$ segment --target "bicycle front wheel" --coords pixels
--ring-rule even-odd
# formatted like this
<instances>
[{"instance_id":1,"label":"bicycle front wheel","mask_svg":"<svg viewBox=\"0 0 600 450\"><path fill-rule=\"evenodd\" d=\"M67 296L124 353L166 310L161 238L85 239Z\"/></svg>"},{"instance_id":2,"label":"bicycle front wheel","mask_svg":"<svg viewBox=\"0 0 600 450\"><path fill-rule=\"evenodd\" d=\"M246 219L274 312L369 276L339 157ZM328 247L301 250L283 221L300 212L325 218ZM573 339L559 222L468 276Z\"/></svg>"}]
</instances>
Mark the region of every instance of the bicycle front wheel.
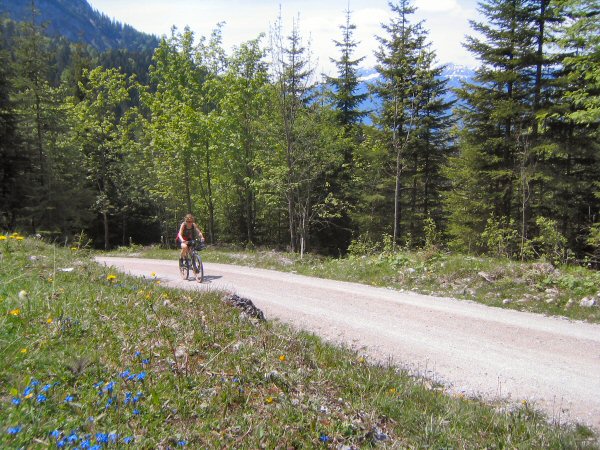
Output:
<instances>
[{"instance_id":1,"label":"bicycle front wheel","mask_svg":"<svg viewBox=\"0 0 600 450\"><path fill-rule=\"evenodd\" d=\"M179 262L179 268L180 274L182 279L187 280L189 275L189 267L188 260L180 257Z\"/></svg>"},{"instance_id":2,"label":"bicycle front wheel","mask_svg":"<svg viewBox=\"0 0 600 450\"><path fill-rule=\"evenodd\" d=\"M201 283L203 280L203 265L201 257L197 254L192 255L192 264L194 272L196 279L197 282Z\"/></svg>"}]
</instances>

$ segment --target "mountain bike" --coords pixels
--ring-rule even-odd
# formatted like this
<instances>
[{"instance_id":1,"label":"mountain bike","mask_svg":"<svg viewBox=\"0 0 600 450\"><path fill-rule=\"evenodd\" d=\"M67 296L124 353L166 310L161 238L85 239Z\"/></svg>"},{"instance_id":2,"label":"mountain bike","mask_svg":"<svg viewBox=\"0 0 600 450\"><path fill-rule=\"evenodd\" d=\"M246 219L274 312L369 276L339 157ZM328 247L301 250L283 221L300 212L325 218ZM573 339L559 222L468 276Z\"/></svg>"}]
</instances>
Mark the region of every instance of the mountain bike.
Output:
<instances>
[{"instance_id":1,"label":"mountain bike","mask_svg":"<svg viewBox=\"0 0 600 450\"><path fill-rule=\"evenodd\" d=\"M190 270L193 271L196 281L200 283L203 281L203 275L204 275L202 259L199 252L206 247L205 243L200 240L192 240L188 242L188 253L187 258L179 258L179 269L182 279L188 280Z\"/></svg>"}]
</instances>

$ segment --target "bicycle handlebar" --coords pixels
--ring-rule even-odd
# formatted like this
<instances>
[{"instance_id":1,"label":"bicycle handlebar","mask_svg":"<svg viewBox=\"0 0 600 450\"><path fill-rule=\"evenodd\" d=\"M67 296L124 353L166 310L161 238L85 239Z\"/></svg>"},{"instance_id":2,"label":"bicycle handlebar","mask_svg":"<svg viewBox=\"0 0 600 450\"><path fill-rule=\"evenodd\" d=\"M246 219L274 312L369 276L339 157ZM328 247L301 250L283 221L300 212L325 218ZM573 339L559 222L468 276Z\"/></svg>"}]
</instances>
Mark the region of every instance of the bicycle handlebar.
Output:
<instances>
[{"instance_id":1,"label":"bicycle handlebar","mask_svg":"<svg viewBox=\"0 0 600 450\"><path fill-rule=\"evenodd\" d=\"M193 239L188 241L188 245L199 251L204 249L205 247L206 249L206 245L204 241L199 239Z\"/></svg>"}]
</instances>

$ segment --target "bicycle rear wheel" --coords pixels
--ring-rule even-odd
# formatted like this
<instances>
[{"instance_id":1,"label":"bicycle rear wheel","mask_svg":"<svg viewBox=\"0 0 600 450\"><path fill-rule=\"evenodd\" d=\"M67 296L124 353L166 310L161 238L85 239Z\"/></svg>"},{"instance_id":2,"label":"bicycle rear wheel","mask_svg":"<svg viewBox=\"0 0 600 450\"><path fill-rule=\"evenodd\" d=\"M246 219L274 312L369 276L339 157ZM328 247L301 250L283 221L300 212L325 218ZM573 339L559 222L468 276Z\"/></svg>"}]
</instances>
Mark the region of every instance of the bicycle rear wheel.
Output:
<instances>
[{"instance_id":1,"label":"bicycle rear wheel","mask_svg":"<svg viewBox=\"0 0 600 450\"><path fill-rule=\"evenodd\" d=\"M192 257L192 264L194 272L196 279L197 282L201 283L203 280L203 265L201 257L197 254L193 254Z\"/></svg>"},{"instance_id":2,"label":"bicycle rear wheel","mask_svg":"<svg viewBox=\"0 0 600 450\"><path fill-rule=\"evenodd\" d=\"M189 275L189 262L190 261L185 258L180 258L179 261L179 268L180 274L182 279L187 280Z\"/></svg>"}]
</instances>

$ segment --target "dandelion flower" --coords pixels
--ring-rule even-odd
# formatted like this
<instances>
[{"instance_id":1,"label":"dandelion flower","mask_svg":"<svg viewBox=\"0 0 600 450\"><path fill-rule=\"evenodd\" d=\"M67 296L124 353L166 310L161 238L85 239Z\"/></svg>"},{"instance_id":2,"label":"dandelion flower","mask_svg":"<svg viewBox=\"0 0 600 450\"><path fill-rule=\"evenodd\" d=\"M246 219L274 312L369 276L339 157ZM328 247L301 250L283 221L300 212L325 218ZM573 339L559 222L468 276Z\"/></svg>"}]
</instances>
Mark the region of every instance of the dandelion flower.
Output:
<instances>
[{"instance_id":1,"label":"dandelion flower","mask_svg":"<svg viewBox=\"0 0 600 450\"><path fill-rule=\"evenodd\" d=\"M394 394L396 393L396 389L394 388L390 388L389 391L390 394Z\"/></svg>"},{"instance_id":2,"label":"dandelion flower","mask_svg":"<svg viewBox=\"0 0 600 450\"><path fill-rule=\"evenodd\" d=\"M53 319L49 317L49 318L45 321L49 324L53 323Z\"/></svg>"},{"instance_id":3,"label":"dandelion flower","mask_svg":"<svg viewBox=\"0 0 600 450\"><path fill-rule=\"evenodd\" d=\"M17 241L21 241L24 240L24 237L20 236L18 236L15 238Z\"/></svg>"},{"instance_id":4,"label":"dandelion flower","mask_svg":"<svg viewBox=\"0 0 600 450\"><path fill-rule=\"evenodd\" d=\"M267 401L265 402L269 404L273 403L274 400L273 397L269 396L270 397L267 397L265 401Z\"/></svg>"},{"instance_id":5,"label":"dandelion flower","mask_svg":"<svg viewBox=\"0 0 600 450\"><path fill-rule=\"evenodd\" d=\"M152 272L151 275L152 277L156 277L156 272Z\"/></svg>"},{"instance_id":6,"label":"dandelion flower","mask_svg":"<svg viewBox=\"0 0 600 450\"><path fill-rule=\"evenodd\" d=\"M115 281L117 279L116 275L112 274L109 274L106 279L109 281Z\"/></svg>"},{"instance_id":7,"label":"dandelion flower","mask_svg":"<svg viewBox=\"0 0 600 450\"><path fill-rule=\"evenodd\" d=\"M15 316L19 316L21 311L19 310L21 309L18 308L14 309L10 311L9 310L9 314Z\"/></svg>"},{"instance_id":8,"label":"dandelion flower","mask_svg":"<svg viewBox=\"0 0 600 450\"><path fill-rule=\"evenodd\" d=\"M8 240L6 239L8 238L4 235L0 235L0 241Z\"/></svg>"},{"instance_id":9,"label":"dandelion flower","mask_svg":"<svg viewBox=\"0 0 600 450\"><path fill-rule=\"evenodd\" d=\"M28 349L27 351L27 348L22 348L20 351L20 353L24 354L27 353Z\"/></svg>"},{"instance_id":10,"label":"dandelion flower","mask_svg":"<svg viewBox=\"0 0 600 450\"><path fill-rule=\"evenodd\" d=\"M283 361L281 362L285 361L285 355L279 355L279 361Z\"/></svg>"},{"instance_id":11,"label":"dandelion flower","mask_svg":"<svg viewBox=\"0 0 600 450\"><path fill-rule=\"evenodd\" d=\"M79 249L76 247L71 247L70 250L72 251L76 251Z\"/></svg>"}]
</instances>

